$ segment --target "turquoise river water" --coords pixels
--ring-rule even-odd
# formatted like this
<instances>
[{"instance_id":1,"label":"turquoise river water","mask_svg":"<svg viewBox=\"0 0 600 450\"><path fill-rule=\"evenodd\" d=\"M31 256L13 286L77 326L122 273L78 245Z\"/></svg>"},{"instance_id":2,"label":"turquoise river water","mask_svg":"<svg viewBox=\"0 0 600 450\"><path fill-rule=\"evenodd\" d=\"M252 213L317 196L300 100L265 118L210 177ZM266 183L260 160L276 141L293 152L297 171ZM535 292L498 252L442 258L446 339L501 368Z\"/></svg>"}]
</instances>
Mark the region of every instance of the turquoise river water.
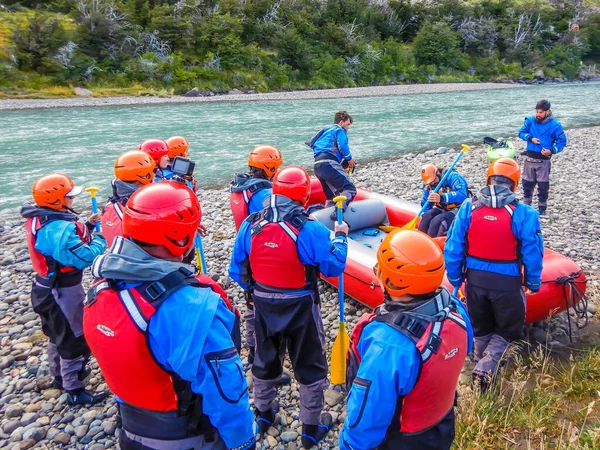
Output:
<instances>
[{"instance_id":1,"label":"turquoise river water","mask_svg":"<svg viewBox=\"0 0 600 450\"><path fill-rule=\"evenodd\" d=\"M554 115L568 128L600 123L600 84L585 84L544 85L527 88L465 92L326 100L220 103L172 104L143 106L92 107L5 111L0 116L0 216L15 216L22 201L29 198L33 181L43 174L60 171L70 175L78 184L99 186L101 201L110 195L113 161L121 152L135 148L145 138L159 137L165 139L173 135L185 135L191 143L192 158L197 161L196 175L202 187L226 185L236 171L244 171L248 152L255 145L266 143L275 145L283 151L285 165L296 164L310 166L313 153L303 143L323 126L331 122L335 110L346 109L354 116L355 122L349 133L350 146L356 160L360 163L385 158L391 158L409 152L456 145L461 142L480 142L484 136L515 136L526 115L532 114L537 99L548 98L552 102Z\"/></svg>"}]
</instances>

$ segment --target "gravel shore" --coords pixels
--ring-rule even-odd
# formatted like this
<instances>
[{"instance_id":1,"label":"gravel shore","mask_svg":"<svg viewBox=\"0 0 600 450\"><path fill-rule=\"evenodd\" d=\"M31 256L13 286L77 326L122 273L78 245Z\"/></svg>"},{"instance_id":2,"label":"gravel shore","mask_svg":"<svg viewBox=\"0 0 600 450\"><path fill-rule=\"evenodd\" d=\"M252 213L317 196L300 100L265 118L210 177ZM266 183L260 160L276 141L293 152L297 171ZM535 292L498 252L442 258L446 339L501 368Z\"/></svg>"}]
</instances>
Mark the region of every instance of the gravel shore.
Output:
<instances>
[{"instance_id":1,"label":"gravel shore","mask_svg":"<svg viewBox=\"0 0 600 450\"><path fill-rule=\"evenodd\" d=\"M379 86L352 88L313 90L246 94L239 91L233 91L229 94L208 96L190 97L177 96L165 97L143 96L138 97L130 96L125 96L101 98L88 97L53 99L0 99L0 110L40 109L99 106L115 106L148 105L175 103L234 102L249 101L287 101L329 99L387 96L414 94L425 94L449 92L472 91L494 89L523 88L528 86L520 84L478 83L443 83L441 84L423 84Z\"/></svg>"},{"instance_id":2,"label":"gravel shore","mask_svg":"<svg viewBox=\"0 0 600 450\"><path fill-rule=\"evenodd\" d=\"M21 221L13 220L0 224L0 449L67 448L98 450L115 447L116 408L112 399L99 406L88 408L70 408L66 406L66 394L51 388L45 349L46 340L41 332L39 319L30 306L30 291L32 271ZM574 259L585 270L592 284L599 285L600 245L597 234L600 229L600 211L597 206L595 189L591 195L588 185L595 185L600 179L597 167L600 163L600 127L567 130L570 143L565 152L554 158L548 214L542 221L545 245ZM421 197L419 169L422 164L430 162L447 167L455 156L455 150L442 148L419 154L410 154L398 159L362 165L357 168L354 178L358 186L417 202ZM226 189L202 191L203 222L211 233L203 240L209 271L225 286L234 302L243 308L243 292L229 280L226 274L234 240L234 229L229 206L229 194ZM280 388L281 422L271 429L258 448L274 448L280 450L295 450L300 446L299 437L301 426L298 420L298 384ZM467 178L474 192L482 187L488 162L483 148L474 146L459 163L458 170ZM322 311L329 347L337 334L337 291L322 283ZM326 408L340 423L344 416L344 394L334 386L325 393ZM547 331L537 329L557 345L568 341L564 314L553 320ZM345 307L350 330L366 308L350 299ZM93 364L93 371L87 382L91 390L107 390L97 366ZM337 427L319 446L323 449L337 448ZM88 286L91 280L88 272L84 281ZM243 363L247 363L245 349L242 355Z\"/></svg>"}]
</instances>

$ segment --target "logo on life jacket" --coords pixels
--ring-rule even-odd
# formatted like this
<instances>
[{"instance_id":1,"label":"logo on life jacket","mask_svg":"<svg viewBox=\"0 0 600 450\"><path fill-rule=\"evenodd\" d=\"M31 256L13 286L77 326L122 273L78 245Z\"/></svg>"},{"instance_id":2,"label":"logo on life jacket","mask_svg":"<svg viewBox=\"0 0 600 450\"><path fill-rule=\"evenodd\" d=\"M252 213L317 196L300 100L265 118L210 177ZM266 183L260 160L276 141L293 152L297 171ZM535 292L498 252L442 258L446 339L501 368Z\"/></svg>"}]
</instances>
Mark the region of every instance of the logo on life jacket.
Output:
<instances>
[{"instance_id":1,"label":"logo on life jacket","mask_svg":"<svg viewBox=\"0 0 600 450\"><path fill-rule=\"evenodd\" d=\"M115 335L114 331L104 325L98 324L96 327L96 329L108 337L114 337Z\"/></svg>"},{"instance_id":2,"label":"logo on life jacket","mask_svg":"<svg viewBox=\"0 0 600 450\"><path fill-rule=\"evenodd\" d=\"M487 220L494 221L498 220L496 216L491 216L488 215L484 216L484 219Z\"/></svg>"},{"instance_id":3,"label":"logo on life jacket","mask_svg":"<svg viewBox=\"0 0 600 450\"><path fill-rule=\"evenodd\" d=\"M107 225L112 227L114 225L112 221L107 221L106 224Z\"/></svg>"},{"instance_id":4,"label":"logo on life jacket","mask_svg":"<svg viewBox=\"0 0 600 450\"><path fill-rule=\"evenodd\" d=\"M459 349L458 347L455 347L446 354L444 359L447 360L452 358L458 353Z\"/></svg>"},{"instance_id":5,"label":"logo on life jacket","mask_svg":"<svg viewBox=\"0 0 600 450\"><path fill-rule=\"evenodd\" d=\"M271 248L277 248L279 247L276 243L270 242L265 242L264 245Z\"/></svg>"}]
</instances>

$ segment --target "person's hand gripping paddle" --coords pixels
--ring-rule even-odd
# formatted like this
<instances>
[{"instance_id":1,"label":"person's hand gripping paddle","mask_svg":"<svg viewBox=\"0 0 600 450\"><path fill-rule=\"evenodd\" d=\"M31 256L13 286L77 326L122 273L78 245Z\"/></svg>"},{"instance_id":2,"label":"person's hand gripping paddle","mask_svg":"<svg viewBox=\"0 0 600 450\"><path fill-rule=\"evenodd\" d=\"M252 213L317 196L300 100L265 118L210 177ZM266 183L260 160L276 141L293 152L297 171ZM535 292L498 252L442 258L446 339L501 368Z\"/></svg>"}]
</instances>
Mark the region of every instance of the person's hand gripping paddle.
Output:
<instances>
[{"instance_id":1,"label":"person's hand gripping paddle","mask_svg":"<svg viewBox=\"0 0 600 450\"><path fill-rule=\"evenodd\" d=\"M344 384L346 381L346 354L349 348L350 340L348 333L345 326L344 309L344 274L342 273L339 277L338 287L340 315L339 330L333 345L330 364L330 379L332 384ZM342 204L347 198L344 196L336 196L333 200L337 205L337 223L342 225L343 219L343 213Z\"/></svg>"},{"instance_id":2,"label":"person's hand gripping paddle","mask_svg":"<svg viewBox=\"0 0 600 450\"><path fill-rule=\"evenodd\" d=\"M98 212L98 208L96 195L100 188L96 187L89 187L85 189L85 191L90 194L92 210L93 214L97 214ZM95 225L95 231L97 232L101 232L101 229L100 222L96 222Z\"/></svg>"},{"instance_id":3,"label":"person's hand gripping paddle","mask_svg":"<svg viewBox=\"0 0 600 450\"><path fill-rule=\"evenodd\" d=\"M438 186L442 187L444 182L457 164L465 152L471 148L463 143L462 148L449 168L446 170L444 175L437 185ZM417 227L417 224L420 217L425 211L431 203L429 200L427 200L415 218L402 227L402 229L413 229ZM383 231L388 231L387 229Z\"/></svg>"}]
</instances>

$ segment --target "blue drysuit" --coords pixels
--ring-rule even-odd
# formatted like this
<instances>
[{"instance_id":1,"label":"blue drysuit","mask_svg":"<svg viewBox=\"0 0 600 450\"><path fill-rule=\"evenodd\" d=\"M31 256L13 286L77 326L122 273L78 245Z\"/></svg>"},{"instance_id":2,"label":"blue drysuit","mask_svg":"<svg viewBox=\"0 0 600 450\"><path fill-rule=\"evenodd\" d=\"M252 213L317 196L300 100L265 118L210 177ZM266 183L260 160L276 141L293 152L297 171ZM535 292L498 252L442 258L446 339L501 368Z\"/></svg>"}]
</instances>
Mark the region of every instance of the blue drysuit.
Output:
<instances>
[{"instance_id":1,"label":"blue drysuit","mask_svg":"<svg viewBox=\"0 0 600 450\"><path fill-rule=\"evenodd\" d=\"M540 123L536 121L535 116L525 117L524 125L519 129L519 137L523 140L527 142L527 155L534 158L541 159L547 159L550 157L541 156L541 150L546 149L551 150L553 155L561 152L567 144L567 138L561 125L557 120L550 116L545 120ZM540 139L540 144L535 144L530 140L534 138Z\"/></svg>"},{"instance_id":2,"label":"blue drysuit","mask_svg":"<svg viewBox=\"0 0 600 450\"><path fill-rule=\"evenodd\" d=\"M322 153L328 153L334 156L340 164L343 160L348 161L352 159L352 155L349 148L348 142L347 131L339 125L335 124L325 128L312 138L309 145L313 150L315 158Z\"/></svg>"},{"instance_id":3,"label":"blue drysuit","mask_svg":"<svg viewBox=\"0 0 600 450\"><path fill-rule=\"evenodd\" d=\"M193 391L202 396L202 408L228 448L246 449L255 444L254 416L250 407L248 389L241 362L231 337L235 316L227 307L219 295L208 288L197 288L189 286L180 289L167 298L151 318L148 329L148 343L153 355L161 366L176 373L183 379L190 382ZM119 237L120 241L109 254L94 261L93 275L113 280L121 280L118 285L121 289L135 287L139 282L159 280L182 267L190 267L181 263L152 257L132 242Z\"/></svg>"},{"instance_id":4,"label":"blue drysuit","mask_svg":"<svg viewBox=\"0 0 600 450\"><path fill-rule=\"evenodd\" d=\"M421 354L412 341L399 331L384 323L373 321L363 328L357 347L361 360L358 372L347 399L347 417L344 422L344 428L340 431L339 444L341 450L375 449L383 442L394 417L398 398L409 394L415 386L422 366ZM466 324L468 343L467 353L471 352L473 334L465 307L461 302L453 298L452 301ZM392 445L384 448L394 448Z\"/></svg>"},{"instance_id":5,"label":"blue drysuit","mask_svg":"<svg viewBox=\"0 0 600 450\"><path fill-rule=\"evenodd\" d=\"M498 263L467 256L467 235L469 230L473 205L471 199L467 199L462 205L448 233L444 253L448 279L453 286L461 286L466 273L469 269L513 277L520 277L521 269L518 263ZM533 208L518 202L512 217L512 230L520 244L520 260L524 267L525 281L525 286L532 290L536 291L540 289L544 247L538 213ZM491 195L489 186L481 190L478 201L491 207L492 197L495 197L495 204L499 209L514 201L515 196L508 188L501 186L496 186L497 195Z\"/></svg>"}]
</instances>

